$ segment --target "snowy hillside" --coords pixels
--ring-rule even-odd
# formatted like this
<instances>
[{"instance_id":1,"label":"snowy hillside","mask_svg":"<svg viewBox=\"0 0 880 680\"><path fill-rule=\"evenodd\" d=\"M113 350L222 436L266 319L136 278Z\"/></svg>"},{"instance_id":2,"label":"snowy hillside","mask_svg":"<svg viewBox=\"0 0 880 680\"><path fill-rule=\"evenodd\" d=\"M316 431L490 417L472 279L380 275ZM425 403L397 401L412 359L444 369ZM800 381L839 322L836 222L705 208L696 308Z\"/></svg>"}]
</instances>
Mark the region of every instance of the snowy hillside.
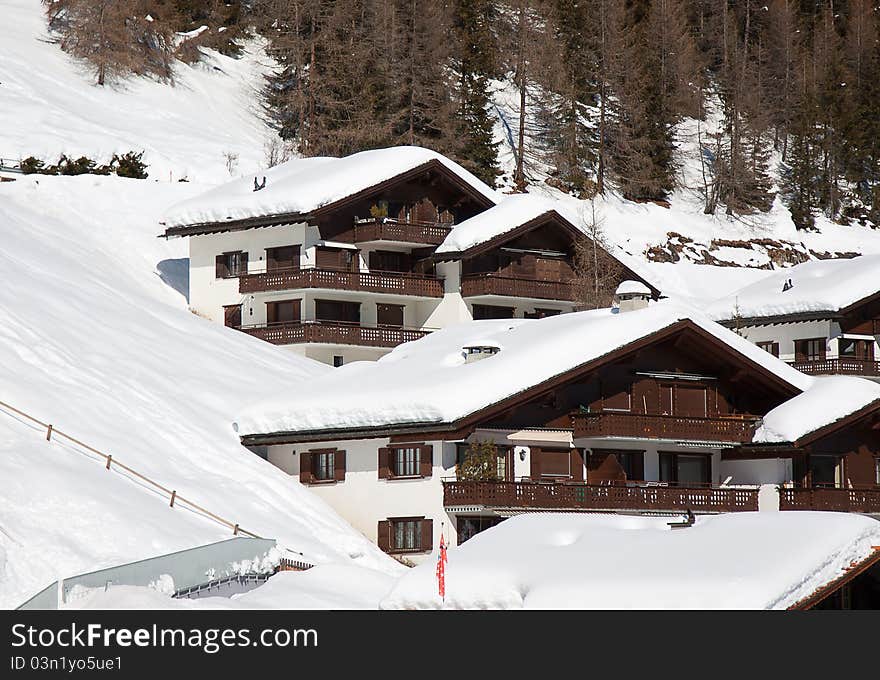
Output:
<instances>
[{"instance_id":1,"label":"snowy hillside","mask_svg":"<svg viewBox=\"0 0 880 680\"><path fill-rule=\"evenodd\" d=\"M331 369L200 318L187 311L185 298L171 286L186 287L180 276L186 243L156 239L156 218L163 209L199 190L191 185L88 176L67 178L29 176L0 186L0 267L5 285L0 289L0 399L86 442L218 514L319 562L344 561L387 571L397 566L323 503L281 471L242 448L230 423L241 407L265 395L299 391L310 377ZM230 530L181 507L169 509L167 499L123 476L107 472L100 461L57 440L47 444L44 431L0 411L0 607L15 606L60 575L66 575L226 538Z\"/></svg>"},{"instance_id":2,"label":"snowy hillside","mask_svg":"<svg viewBox=\"0 0 880 680\"><path fill-rule=\"evenodd\" d=\"M151 179L187 178L191 180L219 182L242 173L247 174L263 164L264 144L275 135L263 122L256 93L262 85L262 77L268 61L259 41L246 45L242 59L233 59L208 50L205 60L192 66L177 62L174 88L142 77L115 86L95 87L93 76L50 41L42 4L37 0L0 0L0 43L4 52L0 61L0 158L39 157L55 163L61 153L71 156L85 155L105 163L114 152L143 151ZM232 173L226 168L226 153L237 156Z\"/></svg>"},{"instance_id":3,"label":"snowy hillside","mask_svg":"<svg viewBox=\"0 0 880 680\"><path fill-rule=\"evenodd\" d=\"M816 216L816 231L796 230L789 211L777 196L770 211L746 216L727 216L722 206L714 215L704 215L700 192L701 180L700 148L696 121L687 119L677 127L679 185L667 205L626 201L611 191L591 202L562 192L546 184L548 167L541 162L540 156L528 159L526 173L531 185L529 191L561 199L584 224L597 223L600 234L630 254L648 260L647 273L654 271L656 284L667 293L712 300L753 281L755 276L734 268L771 268L788 266L809 259L880 253L880 230L854 223L848 226L837 224L820 215ZM515 162L515 133L519 124L519 94L510 82L495 80L493 90L493 110L496 116L495 134L503 176L500 181L510 190ZM696 263L712 267L705 270L669 267L669 263ZM540 122L529 117L527 112L526 132L542 129ZM703 126L703 139L717 122L710 119ZM771 162L772 173L778 175L779 156ZM704 284L711 275L713 284L707 288ZM716 290L714 273L719 273ZM540 146L533 138L528 144Z\"/></svg>"}]
</instances>

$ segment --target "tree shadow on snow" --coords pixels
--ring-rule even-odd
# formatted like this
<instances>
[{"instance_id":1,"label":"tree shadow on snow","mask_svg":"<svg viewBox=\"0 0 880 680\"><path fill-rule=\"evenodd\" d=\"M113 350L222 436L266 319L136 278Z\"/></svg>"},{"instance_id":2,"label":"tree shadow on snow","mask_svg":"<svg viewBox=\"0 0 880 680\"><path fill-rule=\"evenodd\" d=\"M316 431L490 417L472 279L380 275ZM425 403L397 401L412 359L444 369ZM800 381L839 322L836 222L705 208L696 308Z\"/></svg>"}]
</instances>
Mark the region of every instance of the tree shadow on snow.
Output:
<instances>
[{"instance_id":1,"label":"tree shadow on snow","mask_svg":"<svg viewBox=\"0 0 880 680\"><path fill-rule=\"evenodd\" d=\"M168 259L160 261L157 265L157 272L163 282L182 295L189 302L189 258L179 258L177 259Z\"/></svg>"}]
</instances>

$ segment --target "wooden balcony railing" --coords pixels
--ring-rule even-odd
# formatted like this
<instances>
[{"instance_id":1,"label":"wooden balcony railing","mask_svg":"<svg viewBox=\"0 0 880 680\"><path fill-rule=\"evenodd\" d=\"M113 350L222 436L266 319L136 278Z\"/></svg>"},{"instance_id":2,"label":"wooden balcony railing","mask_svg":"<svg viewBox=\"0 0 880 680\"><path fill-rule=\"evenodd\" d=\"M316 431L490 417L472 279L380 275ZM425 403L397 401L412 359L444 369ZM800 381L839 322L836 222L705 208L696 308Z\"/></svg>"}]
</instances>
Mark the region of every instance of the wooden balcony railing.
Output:
<instances>
[{"instance_id":1,"label":"wooden balcony railing","mask_svg":"<svg viewBox=\"0 0 880 680\"><path fill-rule=\"evenodd\" d=\"M317 268L292 268L260 273L250 274L239 279L239 290L241 294L257 292L302 289L307 288L370 292L427 297L443 297L443 282L439 278L396 272L355 272L340 270Z\"/></svg>"},{"instance_id":2,"label":"wooden balcony railing","mask_svg":"<svg viewBox=\"0 0 880 680\"><path fill-rule=\"evenodd\" d=\"M838 375L880 376L880 361L855 358L833 358L826 359L799 361L791 362L791 366L800 371L812 375L825 375L829 374Z\"/></svg>"},{"instance_id":3,"label":"wooden balcony railing","mask_svg":"<svg viewBox=\"0 0 880 680\"><path fill-rule=\"evenodd\" d=\"M667 415L653 415L606 411L594 413L574 413L573 417L574 437L592 437L611 436L656 439L678 439L699 441L750 442L758 419L754 416L698 417Z\"/></svg>"},{"instance_id":4,"label":"wooden balcony railing","mask_svg":"<svg viewBox=\"0 0 880 680\"><path fill-rule=\"evenodd\" d=\"M570 282L548 281L503 277L485 274L463 276L461 284L461 293L463 297L470 297L484 295L495 295L515 297L571 301L575 301L574 287Z\"/></svg>"},{"instance_id":5,"label":"wooden balcony railing","mask_svg":"<svg viewBox=\"0 0 880 680\"><path fill-rule=\"evenodd\" d=\"M310 343L320 343L378 347L394 347L403 343L419 339L431 331L398 327L372 327L338 321L321 320L238 327L238 330L271 343L280 345Z\"/></svg>"},{"instance_id":6,"label":"wooden balcony railing","mask_svg":"<svg viewBox=\"0 0 880 680\"><path fill-rule=\"evenodd\" d=\"M452 225L448 224L425 222L408 222L386 217L357 221L354 226L354 242L387 241L433 245L440 245L452 229Z\"/></svg>"},{"instance_id":7,"label":"wooden balcony railing","mask_svg":"<svg viewBox=\"0 0 880 680\"><path fill-rule=\"evenodd\" d=\"M863 488L859 489L822 487L814 488L783 488L779 488L780 500L780 510L812 510L880 514L880 488Z\"/></svg>"},{"instance_id":8,"label":"wooden balcony railing","mask_svg":"<svg viewBox=\"0 0 880 680\"><path fill-rule=\"evenodd\" d=\"M452 481L444 483L444 507L477 506L495 508L524 508L540 510L559 509L575 509L597 511L641 510L683 512L689 509L696 512L758 511L758 489L705 487L701 488L652 485L596 485L573 483Z\"/></svg>"}]
</instances>

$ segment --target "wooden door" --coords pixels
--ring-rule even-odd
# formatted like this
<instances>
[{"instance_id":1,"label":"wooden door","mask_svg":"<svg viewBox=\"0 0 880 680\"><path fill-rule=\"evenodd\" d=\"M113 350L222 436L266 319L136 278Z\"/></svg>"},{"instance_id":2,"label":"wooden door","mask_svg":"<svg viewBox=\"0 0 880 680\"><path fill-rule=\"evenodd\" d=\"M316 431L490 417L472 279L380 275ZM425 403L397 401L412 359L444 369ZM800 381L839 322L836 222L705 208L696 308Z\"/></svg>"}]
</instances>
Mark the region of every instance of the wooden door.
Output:
<instances>
[{"instance_id":1,"label":"wooden door","mask_svg":"<svg viewBox=\"0 0 880 680\"><path fill-rule=\"evenodd\" d=\"M278 301L266 303L267 307L267 321L269 324L298 322L301 318L300 316L301 302L298 298L297 300Z\"/></svg>"},{"instance_id":2,"label":"wooden door","mask_svg":"<svg viewBox=\"0 0 880 680\"><path fill-rule=\"evenodd\" d=\"M404 324L404 305L382 304L377 304L377 323L379 326L396 327L402 327Z\"/></svg>"},{"instance_id":3,"label":"wooden door","mask_svg":"<svg viewBox=\"0 0 880 680\"><path fill-rule=\"evenodd\" d=\"M699 417L707 417L708 413L707 388L701 385L675 385L675 414L680 416Z\"/></svg>"},{"instance_id":4,"label":"wooden door","mask_svg":"<svg viewBox=\"0 0 880 680\"><path fill-rule=\"evenodd\" d=\"M242 323L242 305L238 305L224 306L224 326L236 328L240 327Z\"/></svg>"}]
</instances>

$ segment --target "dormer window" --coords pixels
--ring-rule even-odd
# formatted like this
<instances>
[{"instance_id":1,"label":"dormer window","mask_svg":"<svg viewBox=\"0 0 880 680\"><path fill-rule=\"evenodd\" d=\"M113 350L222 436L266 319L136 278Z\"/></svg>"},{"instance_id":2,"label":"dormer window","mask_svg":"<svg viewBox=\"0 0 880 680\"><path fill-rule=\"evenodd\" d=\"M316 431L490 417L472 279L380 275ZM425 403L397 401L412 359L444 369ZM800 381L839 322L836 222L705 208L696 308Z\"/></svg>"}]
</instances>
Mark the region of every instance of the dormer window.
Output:
<instances>
[{"instance_id":1,"label":"dormer window","mask_svg":"<svg viewBox=\"0 0 880 680\"><path fill-rule=\"evenodd\" d=\"M489 357L500 352L500 347L496 345L471 345L463 347L466 363L472 363Z\"/></svg>"}]
</instances>

